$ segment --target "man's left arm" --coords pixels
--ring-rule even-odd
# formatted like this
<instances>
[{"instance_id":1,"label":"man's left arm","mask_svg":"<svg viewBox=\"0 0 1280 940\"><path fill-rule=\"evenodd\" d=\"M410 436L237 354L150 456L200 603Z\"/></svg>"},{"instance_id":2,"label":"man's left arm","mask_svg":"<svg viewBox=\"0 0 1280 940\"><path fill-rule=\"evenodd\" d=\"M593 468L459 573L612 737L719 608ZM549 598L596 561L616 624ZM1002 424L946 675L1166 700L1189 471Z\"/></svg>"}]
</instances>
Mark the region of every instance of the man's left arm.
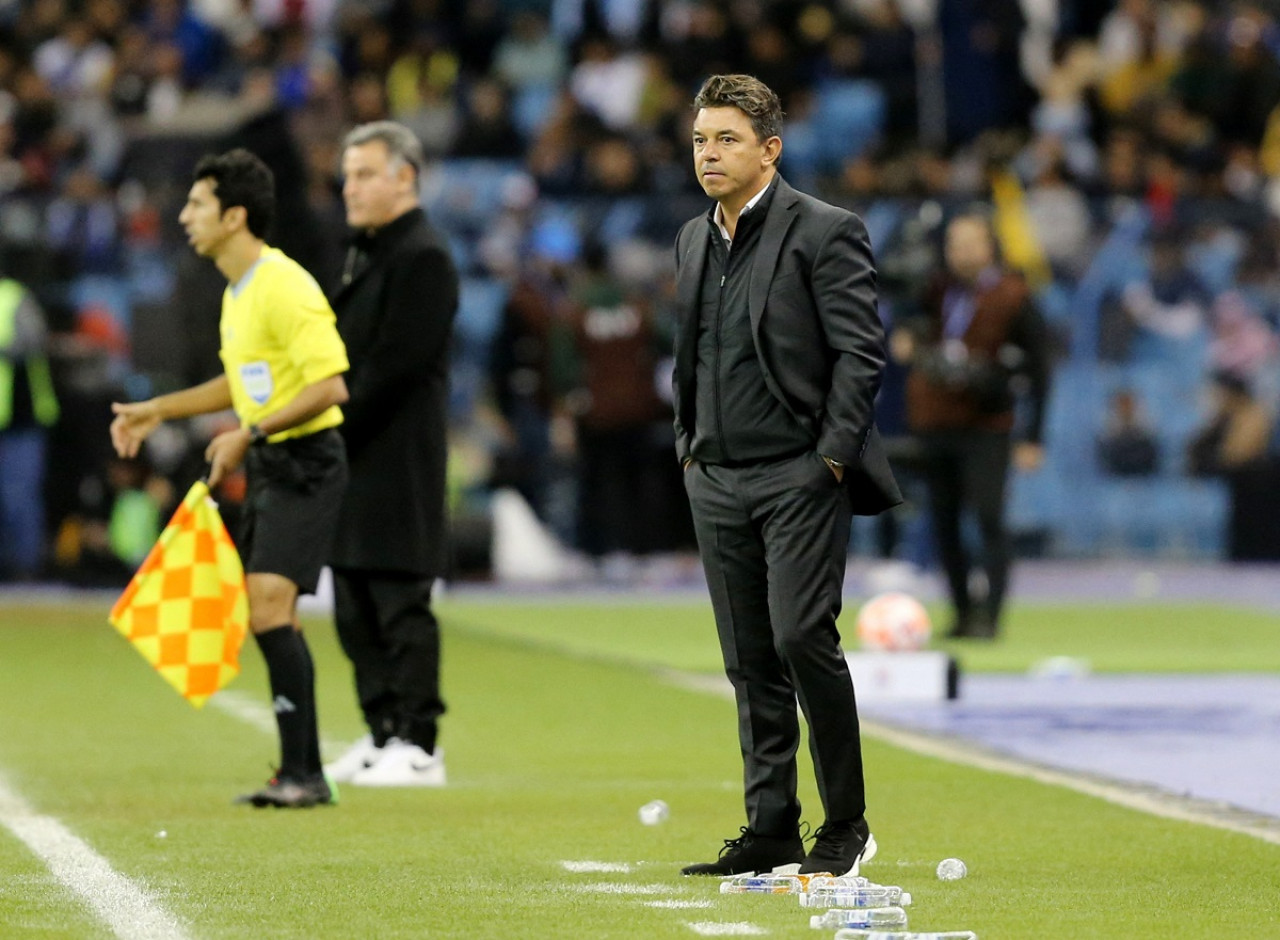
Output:
<instances>
[{"instance_id":1,"label":"man's left arm","mask_svg":"<svg viewBox=\"0 0 1280 940\"><path fill-rule=\"evenodd\" d=\"M1048 328L1040 311L1034 300L1028 297L1021 311L1011 324L1010 341L1021 350L1024 358L1019 372L1026 385L1027 421L1021 441L1015 446L1014 460L1019 469L1029 471L1037 470L1043 461L1043 446L1042 441L1044 417L1050 385L1050 340Z\"/></svg>"},{"instance_id":2,"label":"man's left arm","mask_svg":"<svg viewBox=\"0 0 1280 940\"><path fill-rule=\"evenodd\" d=\"M885 363L884 332L877 311L877 276L865 227L856 216L847 213L831 227L815 257L811 283L821 326L834 364L816 451L825 458L846 465L857 465L874 420L874 400L878 391Z\"/></svg>"},{"instance_id":3,"label":"man's left arm","mask_svg":"<svg viewBox=\"0 0 1280 940\"><path fill-rule=\"evenodd\" d=\"M402 398L422 383L427 374L447 362L449 342L458 301L458 280L450 260L442 250L434 247L396 257L388 273L384 304L375 340L359 362L353 364L350 398L344 409L343 432L350 452L357 452L386 426Z\"/></svg>"}]
</instances>

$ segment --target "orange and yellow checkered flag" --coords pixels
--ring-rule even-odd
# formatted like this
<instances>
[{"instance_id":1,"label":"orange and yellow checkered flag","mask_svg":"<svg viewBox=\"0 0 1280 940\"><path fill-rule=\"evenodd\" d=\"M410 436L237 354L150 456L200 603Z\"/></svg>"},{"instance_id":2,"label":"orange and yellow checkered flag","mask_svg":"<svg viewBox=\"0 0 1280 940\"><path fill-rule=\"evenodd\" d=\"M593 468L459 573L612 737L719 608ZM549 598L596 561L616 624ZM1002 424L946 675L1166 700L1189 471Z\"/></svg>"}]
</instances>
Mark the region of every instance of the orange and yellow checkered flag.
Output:
<instances>
[{"instance_id":1,"label":"orange and yellow checkered flag","mask_svg":"<svg viewBox=\"0 0 1280 940\"><path fill-rule=\"evenodd\" d=\"M238 674L240 649L248 628L248 604L243 567L204 481L194 484L110 613L109 621L174 688L197 708Z\"/></svg>"}]
</instances>

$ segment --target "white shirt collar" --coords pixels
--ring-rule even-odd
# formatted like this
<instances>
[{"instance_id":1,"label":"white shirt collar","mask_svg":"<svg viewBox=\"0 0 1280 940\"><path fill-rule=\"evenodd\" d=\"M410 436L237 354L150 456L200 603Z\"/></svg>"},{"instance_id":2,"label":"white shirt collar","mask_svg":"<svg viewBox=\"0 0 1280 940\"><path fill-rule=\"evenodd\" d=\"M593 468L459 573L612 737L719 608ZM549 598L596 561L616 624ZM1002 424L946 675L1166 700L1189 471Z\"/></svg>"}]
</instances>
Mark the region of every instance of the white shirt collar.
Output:
<instances>
[{"instance_id":1,"label":"white shirt collar","mask_svg":"<svg viewBox=\"0 0 1280 940\"><path fill-rule=\"evenodd\" d=\"M731 243L732 239L723 223L723 213L722 206L717 202L713 218L725 241ZM741 215L752 209L761 199L773 181L772 177L744 206L739 215L739 220L741 219Z\"/></svg>"}]
</instances>

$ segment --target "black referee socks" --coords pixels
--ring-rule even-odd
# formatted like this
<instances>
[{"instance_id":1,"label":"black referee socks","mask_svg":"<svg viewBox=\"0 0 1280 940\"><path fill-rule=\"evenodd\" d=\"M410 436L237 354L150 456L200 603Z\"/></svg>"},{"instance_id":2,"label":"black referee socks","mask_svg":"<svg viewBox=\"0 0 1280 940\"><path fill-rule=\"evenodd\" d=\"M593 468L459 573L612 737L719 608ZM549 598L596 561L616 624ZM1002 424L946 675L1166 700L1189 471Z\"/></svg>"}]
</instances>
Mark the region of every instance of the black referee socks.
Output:
<instances>
[{"instance_id":1,"label":"black referee socks","mask_svg":"<svg viewBox=\"0 0 1280 940\"><path fill-rule=\"evenodd\" d=\"M280 776L302 778L322 772L319 748L314 689L314 666L305 637L289 623L254 635L268 668L273 708L278 724L281 746Z\"/></svg>"}]
</instances>

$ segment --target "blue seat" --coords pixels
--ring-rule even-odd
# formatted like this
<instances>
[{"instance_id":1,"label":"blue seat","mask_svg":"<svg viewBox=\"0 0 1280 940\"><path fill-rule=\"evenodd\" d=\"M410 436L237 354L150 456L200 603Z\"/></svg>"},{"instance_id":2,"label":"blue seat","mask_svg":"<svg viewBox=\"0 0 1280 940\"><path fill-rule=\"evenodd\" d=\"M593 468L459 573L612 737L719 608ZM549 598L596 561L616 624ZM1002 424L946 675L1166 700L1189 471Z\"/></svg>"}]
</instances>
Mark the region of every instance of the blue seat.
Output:
<instances>
[{"instance_id":1,"label":"blue seat","mask_svg":"<svg viewBox=\"0 0 1280 940\"><path fill-rule=\"evenodd\" d=\"M887 104L883 90L874 82L858 79L825 81L817 88L812 122L814 127L822 129L818 135L819 153L824 169L831 171L837 170L847 159L861 154L877 140L884 128Z\"/></svg>"}]
</instances>

